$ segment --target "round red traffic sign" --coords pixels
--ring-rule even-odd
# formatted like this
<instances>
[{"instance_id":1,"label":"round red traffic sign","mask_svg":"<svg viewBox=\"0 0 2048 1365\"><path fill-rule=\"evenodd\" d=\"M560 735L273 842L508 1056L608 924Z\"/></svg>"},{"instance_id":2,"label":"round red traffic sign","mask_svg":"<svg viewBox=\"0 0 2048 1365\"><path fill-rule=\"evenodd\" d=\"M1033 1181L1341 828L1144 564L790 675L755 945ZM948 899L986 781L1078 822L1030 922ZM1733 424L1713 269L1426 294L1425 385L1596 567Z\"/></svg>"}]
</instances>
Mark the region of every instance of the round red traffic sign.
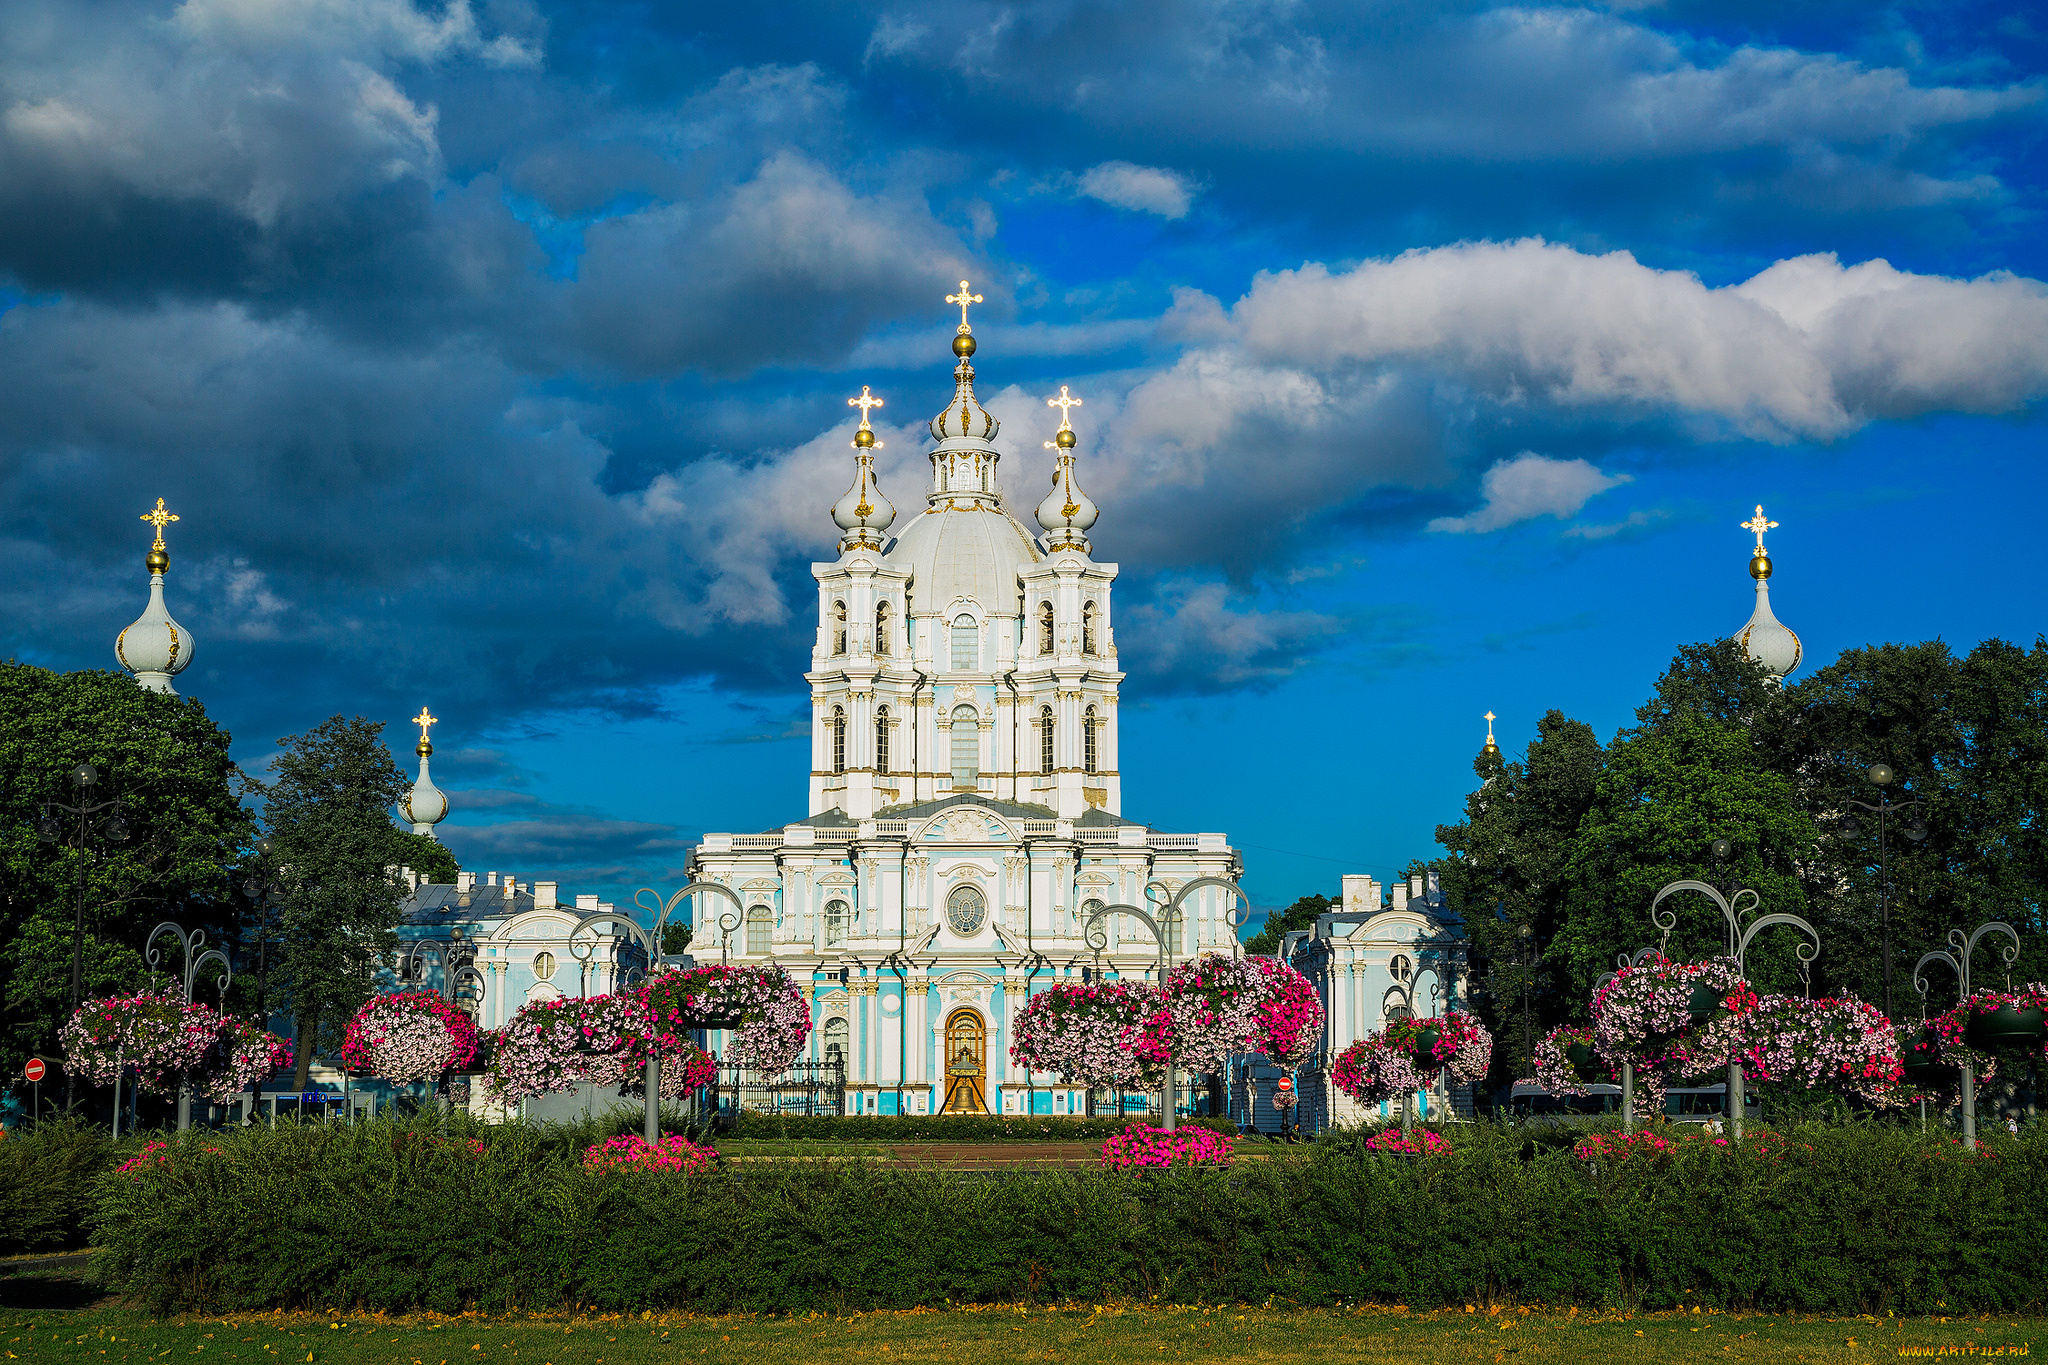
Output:
<instances>
[{"instance_id":1,"label":"round red traffic sign","mask_svg":"<svg viewBox=\"0 0 2048 1365\"><path fill-rule=\"evenodd\" d=\"M1292 1088L1292 1082L1290 1077L1283 1076L1278 1079L1277 1086L1280 1090L1288 1090Z\"/></svg>"},{"instance_id":2,"label":"round red traffic sign","mask_svg":"<svg viewBox=\"0 0 2048 1365\"><path fill-rule=\"evenodd\" d=\"M40 1082L46 1076L46 1063L40 1058L31 1058L27 1063L24 1069L25 1078L31 1082Z\"/></svg>"}]
</instances>

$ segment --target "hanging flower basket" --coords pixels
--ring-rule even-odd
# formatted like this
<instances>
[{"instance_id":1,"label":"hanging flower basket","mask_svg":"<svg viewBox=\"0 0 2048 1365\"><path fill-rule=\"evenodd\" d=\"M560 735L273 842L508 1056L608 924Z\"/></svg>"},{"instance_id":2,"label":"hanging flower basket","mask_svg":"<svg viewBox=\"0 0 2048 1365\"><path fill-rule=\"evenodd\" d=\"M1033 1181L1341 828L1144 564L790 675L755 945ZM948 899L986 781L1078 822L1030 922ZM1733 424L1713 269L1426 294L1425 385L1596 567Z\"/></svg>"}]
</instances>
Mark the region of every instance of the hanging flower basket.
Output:
<instances>
[{"instance_id":1,"label":"hanging flower basket","mask_svg":"<svg viewBox=\"0 0 2048 1365\"><path fill-rule=\"evenodd\" d=\"M1492 1035L1471 1013L1453 1009L1438 1017L1393 1021L1384 1032L1390 1042L1409 1051L1414 1066L1427 1079L1446 1067L1455 1081L1472 1085L1484 1079L1491 1059Z\"/></svg>"},{"instance_id":2,"label":"hanging flower basket","mask_svg":"<svg viewBox=\"0 0 2048 1365\"><path fill-rule=\"evenodd\" d=\"M201 1092L213 1102L226 1105L250 1085L291 1066L294 1059L294 1048L290 1041L273 1034L254 1021L229 1017L220 1021L216 1044L209 1057L205 1072L198 1082Z\"/></svg>"},{"instance_id":3,"label":"hanging flower basket","mask_svg":"<svg viewBox=\"0 0 2048 1365\"><path fill-rule=\"evenodd\" d=\"M1966 1060L1958 1052L1981 1054L1999 1050L2048 1048L2048 986L2033 981L2016 990L1978 992L1933 1021L1933 1027L1941 1034L1946 1052L1952 1060Z\"/></svg>"},{"instance_id":4,"label":"hanging flower basket","mask_svg":"<svg viewBox=\"0 0 2048 1365\"><path fill-rule=\"evenodd\" d=\"M445 1071L465 1068L478 1053L479 1033L470 1015L432 991L380 995L365 1003L350 1021L340 1055L346 1067L401 1083L434 1079Z\"/></svg>"},{"instance_id":5,"label":"hanging flower basket","mask_svg":"<svg viewBox=\"0 0 2048 1365\"><path fill-rule=\"evenodd\" d=\"M1642 1070L1662 1068L1675 1053L1683 1050L1680 1040L1718 1012L1747 1002L1747 987L1731 959L1716 958L1694 963L1680 963L1653 957L1615 973L1594 995L1592 1007L1595 1052L1615 1065L1627 1062Z\"/></svg>"},{"instance_id":6,"label":"hanging flower basket","mask_svg":"<svg viewBox=\"0 0 2048 1365\"><path fill-rule=\"evenodd\" d=\"M1277 958L1256 957L1243 959L1254 964L1263 979L1264 991L1256 1009L1257 1030L1247 1044L1249 1050L1261 1052L1275 1065L1290 1069L1299 1067L1312 1056L1321 1038L1325 1015L1312 982Z\"/></svg>"},{"instance_id":7,"label":"hanging flower basket","mask_svg":"<svg viewBox=\"0 0 2048 1365\"><path fill-rule=\"evenodd\" d=\"M715 1028L735 1030L725 1058L730 1063L766 1072L783 1071L802 1049L811 1029L811 1010L802 992L780 966L711 966L683 971L667 971L650 978L637 993L648 1019L643 1043L656 1043L665 1051L682 1046L689 1030Z\"/></svg>"},{"instance_id":8,"label":"hanging flower basket","mask_svg":"<svg viewBox=\"0 0 2048 1365\"><path fill-rule=\"evenodd\" d=\"M1854 998L1810 1000L1782 995L1751 996L1733 992L1727 999L1741 1005L1718 1015L1687 1042L1682 1074L1704 1080L1731 1064L1740 1064L1751 1079L1787 1085L1837 1089L1882 1108L1903 1104L1907 1097L1901 1086L1904 1072L1895 1029L1878 1008Z\"/></svg>"},{"instance_id":9,"label":"hanging flower basket","mask_svg":"<svg viewBox=\"0 0 2048 1365\"><path fill-rule=\"evenodd\" d=\"M1358 1102L1369 1106L1398 1099L1423 1088L1423 1079L1414 1066L1413 1046L1391 1041L1382 1033L1373 1033L1348 1045L1331 1064L1330 1079L1337 1088Z\"/></svg>"},{"instance_id":10,"label":"hanging flower basket","mask_svg":"<svg viewBox=\"0 0 2048 1365\"><path fill-rule=\"evenodd\" d=\"M1440 1036L1439 1031L1434 1029L1418 1029L1411 1039L1412 1054L1418 1069L1434 1070L1438 1064L1435 1053Z\"/></svg>"},{"instance_id":11,"label":"hanging flower basket","mask_svg":"<svg viewBox=\"0 0 2048 1365\"><path fill-rule=\"evenodd\" d=\"M146 993L85 1001L59 1033L69 1072L99 1084L111 1084L123 1068L130 1069L145 1089L164 1094L173 1093L188 1078L201 1070L221 1039L222 1019L212 1008L197 1002L188 1004L178 995Z\"/></svg>"},{"instance_id":12,"label":"hanging flower basket","mask_svg":"<svg viewBox=\"0 0 2048 1365\"><path fill-rule=\"evenodd\" d=\"M1607 1072L1593 1045L1593 1035L1590 1026L1565 1024L1556 1027L1536 1042L1533 1059L1536 1078L1550 1094L1562 1096L1583 1096L1589 1093L1587 1082L1607 1079Z\"/></svg>"},{"instance_id":13,"label":"hanging flower basket","mask_svg":"<svg viewBox=\"0 0 2048 1365\"><path fill-rule=\"evenodd\" d=\"M1572 1043L1564 1049L1564 1055L1576 1074L1582 1079L1588 1080L1594 1077L1597 1060L1592 1046L1589 1040Z\"/></svg>"},{"instance_id":14,"label":"hanging flower basket","mask_svg":"<svg viewBox=\"0 0 2048 1365\"><path fill-rule=\"evenodd\" d=\"M1958 1068L1944 1058L1941 1035L1932 1025L1926 1025L1902 1042L1901 1054L1902 1074L1906 1084L1922 1090L1936 1089L1955 1082Z\"/></svg>"},{"instance_id":15,"label":"hanging flower basket","mask_svg":"<svg viewBox=\"0 0 2048 1365\"><path fill-rule=\"evenodd\" d=\"M1725 994L1709 981L1698 981L1692 986L1687 999L1687 1010L1690 1021L1696 1024L1707 1022L1722 1004Z\"/></svg>"},{"instance_id":16,"label":"hanging flower basket","mask_svg":"<svg viewBox=\"0 0 2048 1365\"><path fill-rule=\"evenodd\" d=\"M1010 1056L1020 1068L1057 1073L1067 1082L1095 1087L1123 1088L1159 1080L1159 1068L1139 1049L1149 1021L1162 1012L1159 990L1141 983L1115 983L1058 986L1034 996L1012 1021Z\"/></svg>"}]
</instances>

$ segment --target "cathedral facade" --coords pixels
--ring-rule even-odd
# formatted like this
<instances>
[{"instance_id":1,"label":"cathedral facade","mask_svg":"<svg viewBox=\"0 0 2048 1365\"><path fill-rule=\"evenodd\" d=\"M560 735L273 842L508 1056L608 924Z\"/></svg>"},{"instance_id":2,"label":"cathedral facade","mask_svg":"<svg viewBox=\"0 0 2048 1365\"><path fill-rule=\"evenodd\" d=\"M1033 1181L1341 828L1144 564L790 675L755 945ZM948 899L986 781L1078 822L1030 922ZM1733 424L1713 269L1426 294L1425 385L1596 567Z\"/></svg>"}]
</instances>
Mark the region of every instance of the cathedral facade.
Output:
<instances>
[{"instance_id":1,"label":"cathedral facade","mask_svg":"<svg viewBox=\"0 0 2048 1365\"><path fill-rule=\"evenodd\" d=\"M1234 948L1241 899L1204 879L1236 880L1241 858L1222 833L1161 831L1122 814L1117 734L1120 684L1111 600L1117 566L1094 560L1086 534L1099 514L1078 483L1071 396L1060 394L1049 491L1035 508L1036 532L1019 520L1000 476L999 422L978 402L963 282L952 399L931 421L931 484L902 519L875 481L868 410L878 402L863 391L852 486L831 510L842 535L837 559L815 565L818 627L806 675L813 713L808 812L768 832L709 833L689 857L692 877L731 892L694 895L692 951L699 962L778 963L814 1000L811 1058L844 1063L848 1112L1083 1113L1083 1090L1009 1064L1011 1023L1032 994L1095 977L1156 979L1160 948L1152 929L1130 914L1109 914L1090 941L1093 912L1124 903L1159 920L1170 960Z\"/></svg>"}]
</instances>

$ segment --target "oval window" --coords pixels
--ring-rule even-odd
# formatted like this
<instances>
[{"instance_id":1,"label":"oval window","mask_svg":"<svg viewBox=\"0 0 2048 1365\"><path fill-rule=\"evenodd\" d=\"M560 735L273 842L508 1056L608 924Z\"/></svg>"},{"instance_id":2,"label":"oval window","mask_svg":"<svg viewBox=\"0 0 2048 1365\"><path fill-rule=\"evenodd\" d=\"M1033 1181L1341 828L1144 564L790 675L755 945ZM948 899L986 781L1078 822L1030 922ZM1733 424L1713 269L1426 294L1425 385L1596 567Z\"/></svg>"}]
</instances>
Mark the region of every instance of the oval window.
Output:
<instances>
[{"instance_id":1,"label":"oval window","mask_svg":"<svg viewBox=\"0 0 2048 1365\"><path fill-rule=\"evenodd\" d=\"M980 890L973 886L964 885L955 888L947 897L947 915L949 925L957 935L971 936L980 930L986 918L985 900Z\"/></svg>"},{"instance_id":2,"label":"oval window","mask_svg":"<svg viewBox=\"0 0 2048 1365\"><path fill-rule=\"evenodd\" d=\"M536 954L532 963L533 971L536 979L543 981L549 980L556 971L556 960L553 954L544 951Z\"/></svg>"}]
</instances>

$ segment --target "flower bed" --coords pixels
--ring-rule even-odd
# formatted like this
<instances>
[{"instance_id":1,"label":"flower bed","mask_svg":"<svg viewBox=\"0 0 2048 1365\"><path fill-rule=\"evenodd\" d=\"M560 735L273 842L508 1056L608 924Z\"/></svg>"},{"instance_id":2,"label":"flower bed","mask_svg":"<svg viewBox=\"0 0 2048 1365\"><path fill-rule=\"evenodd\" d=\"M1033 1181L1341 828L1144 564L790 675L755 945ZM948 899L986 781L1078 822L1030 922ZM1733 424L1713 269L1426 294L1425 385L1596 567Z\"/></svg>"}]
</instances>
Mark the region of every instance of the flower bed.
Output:
<instances>
[{"instance_id":1,"label":"flower bed","mask_svg":"<svg viewBox=\"0 0 2048 1365\"><path fill-rule=\"evenodd\" d=\"M359 1009L347 1027L341 1054L345 1066L401 1083L432 1079L447 1071L465 1066L477 1055L480 1034L469 1015L434 992L408 992L374 997Z\"/></svg>"},{"instance_id":2,"label":"flower bed","mask_svg":"<svg viewBox=\"0 0 2048 1365\"><path fill-rule=\"evenodd\" d=\"M776 966L713 966L660 973L641 987L639 993L647 1019L636 1039L643 1044L658 1043L665 1051L686 1041L681 1035L693 1029L730 1028L735 1030L726 1050L726 1062L767 1072L781 1072L800 1053L811 1030L811 1010L801 991L782 968Z\"/></svg>"},{"instance_id":3,"label":"flower bed","mask_svg":"<svg viewBox=\"0 0 2048 1365\"><path fill-rule=\"evenodd\" d=\"M1386 1155L1448 1155L1453 1149L1448 1140L1431 1128L1416 1128L1411 1135L1405 1134L1397 1127L1389 1127L1367 1139L1365 1145L1369 1150Z\"/></svg>"},{"instance_id":4,"label":"flower bed","mask_svg":"<svg viewBox=\"0 0 2048 1365\"><path fill-rule=\"evenodd\" d=\"M1122 1132L1107 1139L1103 1145L1101 1162L1102 1168L1114 1170L1156 1169L1176 1166L1229 1165L1232 1154L1230 1139L1207 1128L1188 1127L1171 1130L1133 1123Z\"/></svg>"},{"instance_id":5,"label":"flower bed","mask_svg":"<svg viewBox=\"0 0 2048 1365\"><path fill-rule=\"evenodd\" d=\"M147 993L91 1000L82 1004L60 1032L69 1071L96 1084L112 1084L122 1066L133 1068L141 1086L156 1093L171 1094L188 1077L200 1071L221 1037L222 1017L206 1005L167 994Z\"/></svg>"},{"instance_id":6,"label":"flower bed","mask_svg":"<svg viewBox=\"0 0 2048 1365\"><path fill-rule=\"evenodd\" d=\"M710 1170L718 1158L714 1148L691 1143L679 1134L670 1134L650 1146L640 1135L622 1135L592 1146L583 1155L582 1164L586 1169L612 1171L645 1171L699 1173Z\"/></svg>"}]
</instances>

